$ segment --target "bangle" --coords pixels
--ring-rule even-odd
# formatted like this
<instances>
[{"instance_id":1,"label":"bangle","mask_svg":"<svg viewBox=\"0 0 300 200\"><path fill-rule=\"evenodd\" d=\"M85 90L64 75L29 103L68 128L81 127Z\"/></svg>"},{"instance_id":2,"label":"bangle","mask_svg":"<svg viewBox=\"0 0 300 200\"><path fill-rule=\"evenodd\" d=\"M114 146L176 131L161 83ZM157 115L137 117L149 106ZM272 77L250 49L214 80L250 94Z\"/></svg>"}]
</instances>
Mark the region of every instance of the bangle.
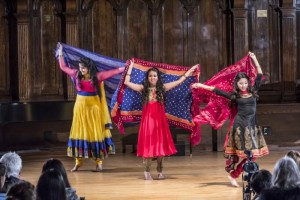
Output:
<instances>
[{"instance_id":1,"label":"bangle","mask_svg":"<svg viewBox=\"0 0 300 200\"><path fill-rule=\"evenodd\" d=\"M132 74L126 74L126 76L130 76Z\"/></svg>"},{"instance_id":2,"label":"bangle","mask_svg":"<svg viewBox=\"0 0 300 200\"><path fill-rule=\"evenodd\" d=\"M61 57L64 55L60 54L58 55Z\"/></svg>"}]
</instances>

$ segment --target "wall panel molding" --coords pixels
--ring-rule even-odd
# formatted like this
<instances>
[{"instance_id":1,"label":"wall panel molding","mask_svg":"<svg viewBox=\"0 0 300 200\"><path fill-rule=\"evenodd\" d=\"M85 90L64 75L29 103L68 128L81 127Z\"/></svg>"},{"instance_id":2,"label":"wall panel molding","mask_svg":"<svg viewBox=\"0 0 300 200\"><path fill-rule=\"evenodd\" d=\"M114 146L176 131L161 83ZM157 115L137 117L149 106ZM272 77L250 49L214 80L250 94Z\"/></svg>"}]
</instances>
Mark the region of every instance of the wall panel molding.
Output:
<instances>
[{"instance_id":1,"label":"wall panel molding","mask_svg":"<svg viewBox=\"0 0 300 200\"><path fill-rule=\"evenodd\" d=\"M150 61L189 66L199 63L202 67L200 81L206 81L219 71L244 57L249 50L255 52L266 76L260 91L261 102L287 102L300 101L300 42L299 38L300 32L300 0L289 0L285 1L275 0L218 0L214 1L208 0L10 0L0 0L0 11L4 17L1 22L1 26L5 27L0 35L0 42L5 45L0 52L2 56L0 60L1 65L6 66L0 70L6 77L0 81L0 99L4 101L31 101L74 100L76 96L76 91L73 84L67 76L61 72L54 56L54 49L59 41L84 49L107 56L124 60L135 57Z\"/></svg>"}]
</instances>

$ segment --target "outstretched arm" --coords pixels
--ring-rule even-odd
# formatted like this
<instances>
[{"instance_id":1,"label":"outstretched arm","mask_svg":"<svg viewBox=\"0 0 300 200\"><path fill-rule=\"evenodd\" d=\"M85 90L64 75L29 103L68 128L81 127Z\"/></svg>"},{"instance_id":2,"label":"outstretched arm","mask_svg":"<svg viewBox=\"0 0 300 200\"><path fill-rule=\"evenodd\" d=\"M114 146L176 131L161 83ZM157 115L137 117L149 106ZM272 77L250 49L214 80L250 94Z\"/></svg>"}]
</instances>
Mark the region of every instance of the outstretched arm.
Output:
<instances>
[{"instance_id":1,"label":"outstretched arm","mask_svg":"<svg viewBox=\"0 0 300 200\"><path fill-rule=\"evenodd\" d=\"M215 93L220 96L222 96L226 98L231 99L231 94L219 89L212 86L208 86L204 84L200 83L194 83L192 86L192 88L201 88L206 90L211 91Z\"/></svg>"},{"instance_id":2,"label":"outstretched arm","mask_svg":"<svg viewBox=\"0 0 300 200\"><path fill-rule=\"evenodd\" d=\"M263 74L262 70L258 61L255 54L251 52L249 52L249 55L254 63L256 67L258 75L259 74Z\"/></svg>"},{"instance_id":3,"label":"outstretched arm","mask_svg":"<svg viewBox=\"0 0 300 200\"><path fill-rule=\"evenodd\" d=\"M193 85L192 83L192 88L201 88L207 90L212 91L216 88L215 87L204 85L206 84L198 83L194 83Z\"/></svg>"},{"instance_id":4,"label":"outstretched arm","mask_svg":"<svg viewBox=\"0 0 300 200\"><path fill-rule=\"evenodd\" d=\"M76 77L76 75L78 71L79 70L73 69L72 69L66 65L64 61L62 48L63 48L61 44L59 44L59 50L58 54L59 60L58 58L60 69L67 74L72 77Z\"/></svg>"},{"instance_id":5,"label":"outstretched arm","mask_svg":"<svg viewBox=\"0 0 300 200\"><path fill-rule=\"evenodd\" d=\"M105 80L117 74L119 74L123 72L125 68L123 67L119 68L116 69L110 70L99 72L97 74L97 78L100 82Z\"/></svg>"},{"instance_id":6,"label":"outstretched arm","mask_svg":"<svg viewBox=\"0 0 300 200\"><path fill-rule=\"evenodd\" d=\"M177 80L169 83L164 84L165 91L167 91L175 87L185 81L187 77L191 75L195 70L198 66L199 65L195 65L189 69L186 73Z\"/></svg>"},{"instance_id":7,"label":"outstretched arm","mask_svg":"<svg viewBox=\"0 0 300 200\"><path fill-rule=\"evenodd\" d=\"M139 84L137 84L130 82L131 74L134 62L132 61L130 61L131 63L128 69L125 79L124 84L131 89L135 91L142 92L143 88L144 88L143 85Z\"/></svg>"}]
</instances>

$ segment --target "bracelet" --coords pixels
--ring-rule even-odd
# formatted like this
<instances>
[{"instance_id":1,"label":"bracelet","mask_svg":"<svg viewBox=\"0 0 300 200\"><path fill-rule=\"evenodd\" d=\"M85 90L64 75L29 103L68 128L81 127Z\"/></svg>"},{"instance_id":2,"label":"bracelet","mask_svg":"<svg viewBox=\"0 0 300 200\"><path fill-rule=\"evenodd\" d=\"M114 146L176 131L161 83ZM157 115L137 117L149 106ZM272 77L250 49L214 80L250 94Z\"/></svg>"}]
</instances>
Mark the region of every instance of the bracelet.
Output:
<instances>
[{"instance_id":1,"label":"bracelet","mask_svg":"<svg viewBox=\"0 0 300 200\"><path fill-rule=\"evenodd\" d=\"M59 54L60 57L64 56L61 54L62 55Z\"/></svg>"},{"instance_id":2,"label":"bracelet","mask_svg":"<svg viewBox=\"0 0 300 200\"><path fill-rule=\"evenodd\" d=\"M130 76L132 74L126 74L126 76Z\"/></svg>"}]
</instances>

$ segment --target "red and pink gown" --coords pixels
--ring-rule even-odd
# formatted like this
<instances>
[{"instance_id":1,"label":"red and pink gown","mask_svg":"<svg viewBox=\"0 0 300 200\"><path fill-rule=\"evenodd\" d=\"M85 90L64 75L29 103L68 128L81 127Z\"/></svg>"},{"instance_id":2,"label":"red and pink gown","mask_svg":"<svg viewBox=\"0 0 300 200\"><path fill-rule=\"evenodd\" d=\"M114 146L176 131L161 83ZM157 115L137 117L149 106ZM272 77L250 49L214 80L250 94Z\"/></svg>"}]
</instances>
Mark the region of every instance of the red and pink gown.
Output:
<instances>
[{"instance_id":1,"label":"red and pink gown","mask_svg":"<svg viewBox=\"0 0 300 200\"><path fill-rule=\"evenodd\" d=\"M156 89L149 89L149 101L143 106L142 113L142 117L139 129L138 142L137 152L137 156L140 156L144 158L151 158L155 157L168 156L176 153L177 152L174 144L172 136L170 131L165 113L165 109L164 105L156 100Z\"/></svg>"}]
</instances>

